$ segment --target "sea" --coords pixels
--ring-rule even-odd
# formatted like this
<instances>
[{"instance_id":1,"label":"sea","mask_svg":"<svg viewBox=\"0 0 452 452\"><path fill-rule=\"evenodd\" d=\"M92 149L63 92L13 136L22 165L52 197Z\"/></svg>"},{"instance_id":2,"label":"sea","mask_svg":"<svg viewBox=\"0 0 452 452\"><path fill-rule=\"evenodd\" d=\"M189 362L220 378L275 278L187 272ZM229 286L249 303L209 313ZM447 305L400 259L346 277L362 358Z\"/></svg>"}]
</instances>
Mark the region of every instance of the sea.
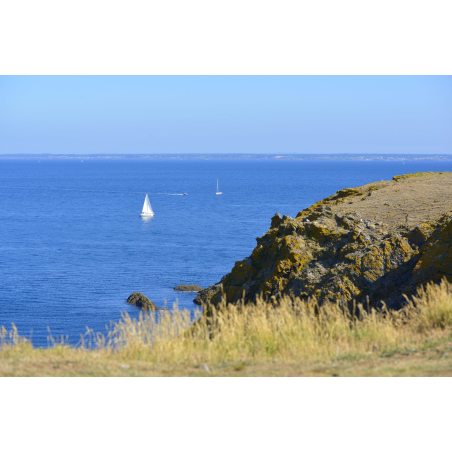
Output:
<instances>
[{"instance_id":1,"label":"sea","mask_svg":"<svg viewBox=\"0 0 452 452\"><path fill-rule=\"evenodd\" d=\"M178 284L195 284L205 287L217 282L239 261L250 255L258 238L268 230L271 218L276 212L294 217L301 210L342 188L359 186L373 181L388 180L395 175L420 171L452 171L452 161L385 161L297 160L270 159L266 160L128 159L0 159L0 325L9 330L15 325L20 335L28 337L36 347L49 347L49 337L59 338L72 345L77 345L87 328L103 333L126 312L135 319L141 310L126 303L128 296L135 291L142 292L159 307L188 309L193 312L199 308L192 302L196 294L179 292L172 289ZM147 192L155 215L150 220L139 216ZM222 195L216 195L217 178Z\"/></svg>"}]
</instances>

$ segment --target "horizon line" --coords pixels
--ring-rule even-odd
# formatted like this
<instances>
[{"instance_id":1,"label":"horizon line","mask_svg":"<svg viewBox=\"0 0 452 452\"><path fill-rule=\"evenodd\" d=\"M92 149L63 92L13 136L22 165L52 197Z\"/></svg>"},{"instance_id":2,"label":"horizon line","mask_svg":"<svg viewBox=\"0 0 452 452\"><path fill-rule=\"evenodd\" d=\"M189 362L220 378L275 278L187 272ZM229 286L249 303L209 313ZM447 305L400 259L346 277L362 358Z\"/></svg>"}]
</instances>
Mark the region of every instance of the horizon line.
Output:
<instances>
[{"instance_id":1,"label":"horizon line","mask_svg":"<svg viewBox=\"0 0 452 452\"><path fill-rule=\"evenodd\" d=\"M92 153L88 154L68 153L0 153L0 157L17 157L21 156L34 157L53 157L78 156L82 157L99 156L118 156L122 157L145 156L192 156L190 157L199 156L242 156L246 157L250 156L280 157L299 156L419 156L427 156L431 157L436 156L452 156L452 152L448 153L436 153L432 154L426 153L365 153L367 152L359 153L355 152L343 153L256 153L231 152L225 153L182 153L177 153Z\"/></svg>"}]
</instances>

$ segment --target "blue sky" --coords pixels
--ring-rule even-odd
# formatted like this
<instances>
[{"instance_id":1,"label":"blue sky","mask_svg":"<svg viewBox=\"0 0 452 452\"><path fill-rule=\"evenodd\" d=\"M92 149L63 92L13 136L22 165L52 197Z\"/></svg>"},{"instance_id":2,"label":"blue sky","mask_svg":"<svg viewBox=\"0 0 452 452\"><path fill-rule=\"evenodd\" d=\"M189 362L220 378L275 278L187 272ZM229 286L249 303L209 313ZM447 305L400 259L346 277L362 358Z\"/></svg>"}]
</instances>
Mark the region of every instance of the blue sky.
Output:
<instances>
[{"instance_id":1,"label":"blue sky","mask_svg":"<svg viewBox=\"0 0 452 452\"><path fill-rule=\"evenodd\" d=\"M452 153L452 76L0 76L0 154L29 153L87 154L140 153L424 153L436 154Z\"/></svg>"}]
</instances>

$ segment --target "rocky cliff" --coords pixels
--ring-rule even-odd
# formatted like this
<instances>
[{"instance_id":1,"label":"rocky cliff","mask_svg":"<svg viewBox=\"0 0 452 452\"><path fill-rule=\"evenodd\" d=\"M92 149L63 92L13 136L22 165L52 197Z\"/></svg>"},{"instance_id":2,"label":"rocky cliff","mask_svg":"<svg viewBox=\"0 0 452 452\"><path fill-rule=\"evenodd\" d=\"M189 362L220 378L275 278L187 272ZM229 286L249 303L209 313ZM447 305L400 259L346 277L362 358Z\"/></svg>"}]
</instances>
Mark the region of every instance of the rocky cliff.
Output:
<instances>
[{"instance_id":1,"label":"rocky cliff","mask_svg":"<svg viewBox=\"0 0 452 452\"><path fill-rule=\"evenodd\" d=\"M224 296L229 304L242 299L249 302L259 295L269 298L284 295L317 299L320 303L335 302L349 306L356 302L365 302L368 298L372 306L378 306L383 299L391 308L399 308L404 301L403 294L412 295L418 285L446 277L452 282L452 173L418 173L394 177L392 181L382 181L355 188L346 188L300 212L293 218L276 214L271 220L270 230L257 240L257 245L250 256L236 263L232 271L222 279L222 292L218 290L221 286L211 286L213 294L207 302L218 304Z\"/></svg>"}]
</instances>

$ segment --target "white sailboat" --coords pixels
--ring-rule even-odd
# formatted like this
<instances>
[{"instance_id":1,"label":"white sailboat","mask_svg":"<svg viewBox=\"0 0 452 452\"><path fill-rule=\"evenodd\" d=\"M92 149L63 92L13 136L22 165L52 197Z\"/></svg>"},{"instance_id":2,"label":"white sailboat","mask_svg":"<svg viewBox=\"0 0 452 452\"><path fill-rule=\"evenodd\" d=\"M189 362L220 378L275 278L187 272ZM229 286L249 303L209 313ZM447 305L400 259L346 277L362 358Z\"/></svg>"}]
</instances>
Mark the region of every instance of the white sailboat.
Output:
<instances>
[{"instance_id":1,"label":"white sailboat","mask_svg":"<svg viewBox=\"0 0 452 452\"><path fill-rule=\"evenodd\" d=\"M140 216L145 217L150 217L154 216L154 213L151 206L148 196L148 194L146 194L142 212L141 211Z\"/></svg>"},{"instance_id":2,"label":"white sailboat","mask_svg":"<svg viewBox=\"0 0 452 452\"><path fill-rule=\"evenodd\" d=\"M217 188L216 195L222 195L222 192L219 191L219 187L218 178L217 180Z\"/></svg>"}]
</instances>

